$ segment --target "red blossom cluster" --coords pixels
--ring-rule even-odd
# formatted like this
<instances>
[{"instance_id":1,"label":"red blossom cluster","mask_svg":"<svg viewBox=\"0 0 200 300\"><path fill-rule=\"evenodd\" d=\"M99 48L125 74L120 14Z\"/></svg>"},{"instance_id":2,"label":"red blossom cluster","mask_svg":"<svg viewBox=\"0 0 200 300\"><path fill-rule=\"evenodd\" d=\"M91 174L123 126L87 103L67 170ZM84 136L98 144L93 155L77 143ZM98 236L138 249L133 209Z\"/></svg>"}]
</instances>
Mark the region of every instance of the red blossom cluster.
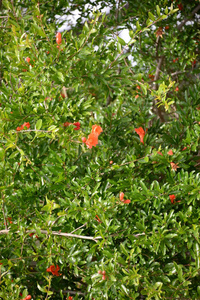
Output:
<instances>
[{"instance_id":1,"label":"red blossom cluster","mask_svg":"<svg viewBox=\"0 0 200 300\"><path fill-rule=\"evenodd\" d=\"M173 60L174 64L177 60L178 62L178 58L174 59Z\"/></svg>"},{"instance_id":2,"label":"red blossom cluster","mask_svg":"<svg viewBox=\"0 0 200 300\"><path fill-rule=\"evenodd\" d=\"M152 74L150 74L148 75L149 79L151 79L153 81L155 76Z\"/></svg>"},{"instance_id":3,"label":"red blossom cluster","mask_svg":"<svg viewBox=\"0 0 200 300\"><path fill-rule=\"evenodd\" d=\"M57 272L60 270L60 269L58 265L56 265L56 267L53 265L52 264L49 268L48 267L46 271L48 272L52 272L51 273L56 276L60 276L61 274Z\"/></svg>"},{"instance_id":4,"label":"red blossom cluster","mask_svg":"<svg viewBox=\"0 0 200 300\"><path fill-rule=\"evenodd\" d=\"M100 270L99 269L98 274L102 275L100 274L104 275L102 276L102 280L106 280L106 271L102 271Z\"/></svg>"},{"instance_id":5,"label":"red blossom cluster","mask_svg":"<svg viewBox=\"0 0 200 300\"><path fill-rule=\"evenodd\" d=\"M19 127L18 126L16 130L19 131L24 130L24 128L25 126L28 130L30 127L30 123L29 122L25 122L24 124Z\"/></svg>"},{"instance_id":6,"label":"red blossom cluster","mask_svg":"<svg viewBox=\"0 0 200 300\"><path fill-rule=\"evenodd\" d=\"M98 138L101 132L103 132L102 128L98 125L93 125L92 127L92 131L89 135L87 140L84 136L82 139L83 143L85 143L90 150L94 145L95 148L98 143Z\"/></svg>"},{"instance_id":7,"label":"red blossom cluster","mask_svg":"<svg viewBox=\"0 0 200 300\"><path fill-rule=\"evenodd\" d=\"M141 127L138 128L135 128L135 132L139 135L141 143L145 144L144 143L143 138L144 140L145 133L144 129Z\"/></svg>"},{"instance_id":8,"label":"red blossom cluster","mask_svg":"<svg viewBox=\"0 0 200 300\"><path fill-rule=\"evenodd\" d=\"M121 191L119 196L120 200L121 201L126 204L128 204L132 201L128 200L130 199L124 200L124 193L122 192Z\"/></svg>"},{"instance_id":9,"label":"red blossom cluster","mask_svg":"<svg viewBox=\"0 0 200 300\"><path fill-rule=\"evenodd\" d=\"M79 130L80 128L80 122L70 123L71 122L66 122L62 125L64 125L64 127L69 127L67 126L72 125L77 126L73 129L75 130Z\"/></svg>"}]
</instances>

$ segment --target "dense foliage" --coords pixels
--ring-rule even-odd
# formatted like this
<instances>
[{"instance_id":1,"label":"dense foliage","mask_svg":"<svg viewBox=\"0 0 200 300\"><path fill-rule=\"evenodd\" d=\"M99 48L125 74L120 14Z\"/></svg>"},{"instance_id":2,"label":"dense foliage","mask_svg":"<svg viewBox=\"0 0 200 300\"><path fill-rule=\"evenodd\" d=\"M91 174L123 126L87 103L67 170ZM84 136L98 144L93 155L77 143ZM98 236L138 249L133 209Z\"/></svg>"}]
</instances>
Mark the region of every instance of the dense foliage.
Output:
<instances>
[{"instance_id":1,"label":"dense foliage","mask_svg":"<svg viewBox=\"0 0 200 300\"><path fill-rule=\"evenodd\" d=\"M96 299L200 299L200 287L199 221L200 215L200 148L199 144L200 124L200 105L199 62L198 1L185 1L181 3L170 1L102 1L100 5L112 7L107 16L97 12L85 23L78 22L75 28L58 34L59 27L55 20L56 15L69 14L78 8L82 17L88 18L97 1L69 1L66 7L66 1L27 1L4 1L0 9L1 30L0 35L1 54L0 67L0 182L1 200L0 223L0 299L6 300L29 299ZM122 28L129 28L131 40L127 45L118 35ZM91 7L86 11L85 6L88 2Z\"/></svg>"}]
</instances>

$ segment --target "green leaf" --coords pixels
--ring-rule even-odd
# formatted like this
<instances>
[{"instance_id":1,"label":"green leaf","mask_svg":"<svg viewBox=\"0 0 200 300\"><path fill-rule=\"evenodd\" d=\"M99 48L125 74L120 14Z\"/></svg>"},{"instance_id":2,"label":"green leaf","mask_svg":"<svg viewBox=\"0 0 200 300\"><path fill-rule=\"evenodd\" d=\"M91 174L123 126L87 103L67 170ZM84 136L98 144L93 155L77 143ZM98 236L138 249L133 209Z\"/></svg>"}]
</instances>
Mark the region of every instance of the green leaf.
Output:
<instances>
[{"instance_id":1,"label":"green leaf","mask_svg":"<svg viewBox=\"0 0 200 300\"><path fill-rule=\"evenodd\" d=\"M58 78L61 82L65 82L65 79L63 74L59 71L57 73Z\"/></svg>"},{"instance_id":2,"label":"green leaf","mask_svg":"<svg viewBox=\"0 0 200 300\"><path fill-rule=\"evenodd\" d=\"M157 16L158 15L160 18L160 9L158 5L156 5Z\"/></svg>"},{"instance_id":3,"label":"green leaf","mask_svg":"<svg viewBox=\"0 0 200 300\"><path fill-rule=\"evenodd\" d=\"M42 119L39 119L36 124L36 130L40 130L42 126Z\"/></svg>"},{"instance_id":4,"label":"green leaf","mask_svg":"<svg viewBox=\"0 0 200 300\"><path fill-rule=\"evenodd\" d=\"M125 41L121 38L118 36L117 38L119 43L124 46L126 45Z\"/></svg>"},{"instance_id":5,"label":"green leaf","mask_svg":"<svg viewBox=\"0 0 200 300\"><path fill-rule=\"evenodd\" d=\"M38 34L43 37L46 38L46 35L43 31L37 24L33 23L32 24L32 25Z\"/></svg>"},{"instance_id":6,"label":"green leaf","mask_svg":"<svg viewBox=\"0 0 200 300\"><path fill-rule=\"evenodd\" d=\"M150 12L148 12L148 16L150 20L155 21L155 16Z\"/></svg>"}]
</instances>

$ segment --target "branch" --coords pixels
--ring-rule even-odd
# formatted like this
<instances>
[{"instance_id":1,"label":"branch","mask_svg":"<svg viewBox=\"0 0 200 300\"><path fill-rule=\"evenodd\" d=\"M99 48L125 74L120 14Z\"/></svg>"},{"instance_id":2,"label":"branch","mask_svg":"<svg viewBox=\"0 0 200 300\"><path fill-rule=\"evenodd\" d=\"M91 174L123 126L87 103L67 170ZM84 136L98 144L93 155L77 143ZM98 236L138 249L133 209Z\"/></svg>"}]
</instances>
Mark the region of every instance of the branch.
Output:
<instances>
[{"instance_id":1,"label":"branch","mask_svg":"<svg viewBox=\"0 0 200 300\"><path fill-rule=\"evenodd\" d=\"M180 31L187 21L189 21L195 14L196 13L197 13L200 8L200 3L192 12L189 17L190 18L185 18L177 27L178 30Z\"/></svg>"},{"instance_id":2,"label":"branch","mask_svg":"<svg viewBox=\"0 0 200 300\"><path fill-rule=\"evenodd\" d=\"M96 242L97 242L98 239L102 239L102 237L100 236L95 237L87 236L78 235L69 233L56 232L56 231L49 232L46 230L41 230L40 232L44 234L48 234L50 233L54 235L67 237L78 238L83 239L92 240ZM0 230L0 234L8 234L10 230L8 229L6 230ZM32 232L36 233L36 230L28 230L25 232L29 233L28 232L32 233ZM17 231L14 233L19 233L19 231Z\"/></svg>"}]
</instances>

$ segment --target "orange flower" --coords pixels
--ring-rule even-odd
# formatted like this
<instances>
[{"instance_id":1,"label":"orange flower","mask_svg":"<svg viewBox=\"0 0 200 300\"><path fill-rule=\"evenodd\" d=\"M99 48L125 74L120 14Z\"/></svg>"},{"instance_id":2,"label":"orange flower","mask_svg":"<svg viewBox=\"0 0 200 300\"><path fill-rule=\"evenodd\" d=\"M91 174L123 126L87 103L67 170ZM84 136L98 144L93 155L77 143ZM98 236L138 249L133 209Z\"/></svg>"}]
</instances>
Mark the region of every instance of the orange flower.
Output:
<instances>
[{"instance_id":1,"label":"orange flower","mask_svg":"<svg viewBox=\"0 0 200 300\"><path fill-rule=\"evenodd\" d=\"M124 200L124 193L122 192L121 191L119 196L120 200L121 201L126 204L128 204L132 201L128 200L130 199Z\"/></svg>"},{"instance_id":2,"label":"orange flower","mask_svg":"<svg viewBox=\"0 0 200 300\"><path fill-rule=\"evenodd\" d=\"M128 199L123 201L125 204L129 204L131 201Z\"/></svg>"},{"instance_id":3,"label":"orange flower","mask_svg":"<svg viewBox=\"0 0 200 300\"><path fill-rule=\"evenodd\" d=\"M101 222L101 221L99 217L98 216L97 214L95 220L96 218L96 222L97 220L100 224Z\"/></svg>"},{"instance_id":4,"label":"orange flower","mask_svg":"<svg viewBox=\"0 0 200 300\"><path fill-rule=\"evenodd\" d=\"M94 146L95 148L98 143L98 135L93 133L91 133L91 135L90 133L86 142L85 142L88 148L90 149Z\"/></svg>"},{"instance_id":5,"label":"orange flower","mask_svg":"<svg viewBox=\"0 0 200 300\"><path fill-rule=\"evenodd\" d=\"M93 125L92 128L92 133L99 135L100 135L101 132L103 132L102 128L98 125Z\"/></svg>"},{"instance_id":6,"label":"orange flower","mask_svg":"<svg viewBox=\"0 0 200 300\"><path fill-rule=\"evenodd\" d=\"M124 195L124 193L122 191L120 194L120 201L123 201Z\"/></svg>"},{"instance_id":7,"label":"orange flower","mask_svg":"<svg viewBox=\"0 0 200 300\"><path fill-rule=\"evenodd\" d=\"M173 151L171 150L169 150L167 154L169 155L173 155Z\"/></svg>"},{"instance_id":8,"label":"orange flower","mask_svg":"<svg viewBox=\"0 0 200 300\"><path fill-rule=\"evenodd\" d=\"M169 197L171 201L172 204L174 204L174 202L175 198L176 198L174 194L170 195L169 196Z\"/></svg>"},{"instance_id":9,"label":"orange flower","mask_svg":"<svg viewBox=\"0 0 200 300\"><path fill-rule=\"evenodd\" d=\"M58 273L58 272L60 269L58 265L56 265L56 267L53 265L52 264L49 268L48 267L46 271L49 272L50 272L54 275L59 276L62 274Z\"/></svg>"},{"instance_id":10,"label":"orange flower","mask_svg":"<svg viewBox=\"0 0 200 300\"><path fill-rule=\"evenodd\" d=\"M144 138L145 134L145 132L143 128L141 127L137 128L135 128L135 132L139 135L141 143L145 144L144 143L143 138Z\"/></svg>"},{"instance_id":11,"label":"orange flower","mask_svg":"<svg viewBox=\"0 0 200 300\"><path fill-rule=\"evenodd\" d=\"M92 127L92 131L89 135L88 138L85 143L87 146L87 147L91 149L94 145L95 148L98 143L98 136L99 136L101 132L103 132L102 128L98 125L93 125Z\"/></svg>"},{"instance_id":12,"label":"orange flower","mask_svg":"<svg viewBox=\"0 0 200 300\"><path fill-rule=\"evenodd\" d=\"M59 31L56 35L56 42L58 45L61 44L62 40L62 37L60 32Z\"/></svg>"},{"instance_id":13,"label":"orange flower","mask_svg":"<svg viewBox=\"0 0 200 300\"><path fill-rule=\"evenodd\" d=\"M178 171L177 170L177 168L179 168L178 164L172 163L174 162L170 162L170 163L172 170Z\"/></svg>"},{"instance_id":14,"label":"orange flower","mask_svg":"<svg viewBox=\"0 0 200 300\"><path fill-rule=\"evenodd\" d=\"M181 150L183 151L187 149L187 147L185 147Z\"/></svg>"},{"instance_id":15,"label":"orange flower","mask_svg":"<svg viewBox=\"0 0 200 300\"><path fill-rule=\"evenodd\" d=\"M136 100L139 96L138 93L135 97Z\"/></svg>"}]
</instances>

